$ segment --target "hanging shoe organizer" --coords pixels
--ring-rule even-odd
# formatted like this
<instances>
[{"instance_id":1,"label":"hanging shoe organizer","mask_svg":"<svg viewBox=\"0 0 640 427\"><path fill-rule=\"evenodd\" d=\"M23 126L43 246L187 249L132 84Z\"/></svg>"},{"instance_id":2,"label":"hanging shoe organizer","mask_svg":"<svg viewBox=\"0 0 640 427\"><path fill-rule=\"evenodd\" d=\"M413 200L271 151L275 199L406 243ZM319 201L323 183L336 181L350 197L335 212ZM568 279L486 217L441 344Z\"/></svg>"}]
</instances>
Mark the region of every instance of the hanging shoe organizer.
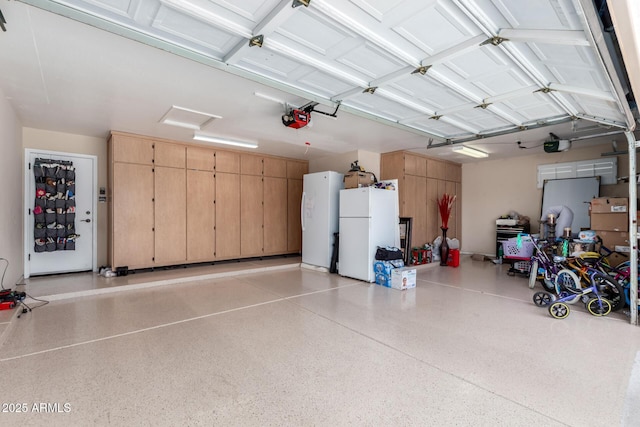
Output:
<instances>
[{"instance_id":1,"label":"hanging shoe organizer","mask_svg":"<svg viewBox=\"0 0 640 427\"><path fill-rule=\"evenodd\" d=\"M33 210L34 218L34 230L35 252L52 252L62 250L75 250L75 243L78 236L75 229L75 169L72 162L39 158L35 160L33 168L36 187L35 202Z\"/></svg>"}]
</instances>

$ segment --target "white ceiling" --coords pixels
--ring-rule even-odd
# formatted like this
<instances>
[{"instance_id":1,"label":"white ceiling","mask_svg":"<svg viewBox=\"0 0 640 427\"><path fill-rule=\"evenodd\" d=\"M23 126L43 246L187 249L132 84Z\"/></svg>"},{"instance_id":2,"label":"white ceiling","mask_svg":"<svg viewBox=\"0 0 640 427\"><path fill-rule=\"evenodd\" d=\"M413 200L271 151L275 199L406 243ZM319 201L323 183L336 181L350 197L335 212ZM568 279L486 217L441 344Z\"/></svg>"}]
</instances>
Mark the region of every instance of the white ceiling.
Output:
<instances>
[{"instance_id":1,"label":"white ceiling","mask_svg":"<svg viewBox=\"0 0 640 427\"><path fill-rule=\"evenodd\" d=\"M292 0L257 0L238 2L219 0L25 0L36 7L15 1L0 3L8 31L0 33L0 87L25 126L106 138L111 129L186 141L190 141L194 131L159 122L174 105L218 117L204 124L203 132L222 137L258 142L259 152L308 159L357 150L380 152L408 149L459 162L471 160L451 151L450 144L463 142L499 158L524 154L515 142L538 147L525 153L539 152L549 133L584 144L614 140L615 135L593 140L582 138L627 127L634 122L617 79L610 78L595 43L603 37L593 20L593 7L588 0L385 0L312 0L308 6L292 7ZM331 114L339 103L337 119L313 112L312 125L298 130L284 127L280 119L286 106L301 106L311 101L320 103L316 108ZM254 36L262 36L262 47L248 45Z\"/></svg>"}]
</instances>

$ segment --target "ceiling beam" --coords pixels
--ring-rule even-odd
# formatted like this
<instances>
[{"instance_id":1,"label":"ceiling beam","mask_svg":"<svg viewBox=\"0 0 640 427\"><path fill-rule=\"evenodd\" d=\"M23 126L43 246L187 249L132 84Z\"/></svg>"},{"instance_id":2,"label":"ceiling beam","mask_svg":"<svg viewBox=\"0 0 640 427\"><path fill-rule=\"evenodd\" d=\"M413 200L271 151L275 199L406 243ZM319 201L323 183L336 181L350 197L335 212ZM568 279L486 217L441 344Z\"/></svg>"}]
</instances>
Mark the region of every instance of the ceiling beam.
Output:
<instances>
[{"instance_id":1,"label":"ceiling beam","mask_svg":"<svg viewBox=\"0 0 640 427\"><path fill-rule=\"evenodd\" d=\"M252 36L262 35L263 37L267 37L273 33L277 28L281 24L288 20L293 14L297 12L297 8L293 8L291 5L291 0L281 0L279 4L275 6L264 19L256 25L252 32ZM230 65L236 64L251 47L245 39L231 49L223 59L224 62Z\"/></svg>"},{"instance_id":2,"label":"ceiling beam","mask_svg":"<svg viewBox=\"0 0 640 427\"><path fill-rule=\"evenodd\" d=\"M498 36L510 42L538 43L551 44L582 46L590 46L590 44L584 32L585 31L559 30L515 29L502 29L498 31Z\"/></svg>"}]
</instances>

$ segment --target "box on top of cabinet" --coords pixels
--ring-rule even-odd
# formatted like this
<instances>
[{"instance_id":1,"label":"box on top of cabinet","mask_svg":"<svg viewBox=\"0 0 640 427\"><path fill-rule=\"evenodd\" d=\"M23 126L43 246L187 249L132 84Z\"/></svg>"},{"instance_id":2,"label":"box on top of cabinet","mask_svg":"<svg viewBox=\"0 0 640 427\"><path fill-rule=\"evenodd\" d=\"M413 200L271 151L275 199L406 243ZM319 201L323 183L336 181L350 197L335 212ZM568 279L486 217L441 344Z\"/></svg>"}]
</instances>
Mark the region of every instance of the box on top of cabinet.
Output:
<instances>
[{"instance_id":1,"label":"box on top of cabinet","mask_svg":"<svg viewBox=\"0 0 640 427\"><path fill-rule=\"evenodd\" d=\"M628 212L628 198L613 198L602 197L598 198L593 198L591 201L591 213L624 213Z\"/></svg>"}]
</instances>

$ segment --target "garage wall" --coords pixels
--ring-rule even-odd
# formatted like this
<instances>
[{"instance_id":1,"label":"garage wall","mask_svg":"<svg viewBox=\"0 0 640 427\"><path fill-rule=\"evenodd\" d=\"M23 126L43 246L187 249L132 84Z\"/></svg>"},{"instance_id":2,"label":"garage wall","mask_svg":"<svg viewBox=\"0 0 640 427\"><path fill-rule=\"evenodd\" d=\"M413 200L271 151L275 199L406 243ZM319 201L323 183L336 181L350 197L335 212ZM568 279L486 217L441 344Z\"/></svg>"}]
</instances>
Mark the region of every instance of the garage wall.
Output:
<instances>
[{"instance_id":1,"label":"garage wall","mask_svg":"<svg viewBox=\"0 0 640 427\"><path fill-rule=\"evenodd\" d=\"M463 252L468 253L481 253L495 256L495 219L512 211L530 217L532 233L537 233L539 228L538 220L540 213L542 197L542 189L536 188L537 165L542 164L560 163L601 158L601 153L612 151L611 142L587 148L576 148L577 142L570 151L559 153L546 153L509 159L482 161L475 163L462 164L462 199L465 207L462 213L462 239L464 243ZM621 183L616 185L601 185L600 192L601 196L628 197L628 184ZM618 160L618 176L628 176L628 155L619 155ZM625 150L626 140L622 134L618 139L619 150Z\"/></svg>"},{"instance_id":2,"label":"garage wall","mask_svg":"<svg viewBox=\"0 0 640 427\"><path fill-rule=\"evenodd\" d=\"M30 128L23 128L23 145L24 149L36 149L80 154L93 155L97 156L98 166L97 177L98 175L98 188L96 188L96 198L98 194L99 187L107 187L107 142L106 138L98 138L73 134L63 133ZM97 260L98 266L107 265L107 256L108 236L107 232L108 224L108 212L106 203L98 203L97 222Z\"/></svg>"},{"instance_id":3,"label":"garage wall","mask_svg":"<svg viewBox=\"0 0 640 427\"><path fill-rule=\"evenodd\" d=\"M348 152L309 161L309 173L328 171L336 171L340 173L345 173L350 170L350 165L357 159L360 166L364 168L366 171L374 173L377 178L380 174L380 154L362 150L357 150Z\"/></svg>"},{"instance_id":4,"label":"garage wall","mask_svg":"<svg viewBox=\"0 0 640 427\"><path fill-rule=\"evenodd\" d=\"M22 194L22 152L21 147L22 127L14 111L3 94L0 89L0 182L4 183L2 193L2 201L0 205L0 252L0 257L9 260L9 267L5 275L3 284L5 288L13 288L23 275ZM6 264L3 260L0 264L0 278Z\"/></svg>"}]
</instances>

